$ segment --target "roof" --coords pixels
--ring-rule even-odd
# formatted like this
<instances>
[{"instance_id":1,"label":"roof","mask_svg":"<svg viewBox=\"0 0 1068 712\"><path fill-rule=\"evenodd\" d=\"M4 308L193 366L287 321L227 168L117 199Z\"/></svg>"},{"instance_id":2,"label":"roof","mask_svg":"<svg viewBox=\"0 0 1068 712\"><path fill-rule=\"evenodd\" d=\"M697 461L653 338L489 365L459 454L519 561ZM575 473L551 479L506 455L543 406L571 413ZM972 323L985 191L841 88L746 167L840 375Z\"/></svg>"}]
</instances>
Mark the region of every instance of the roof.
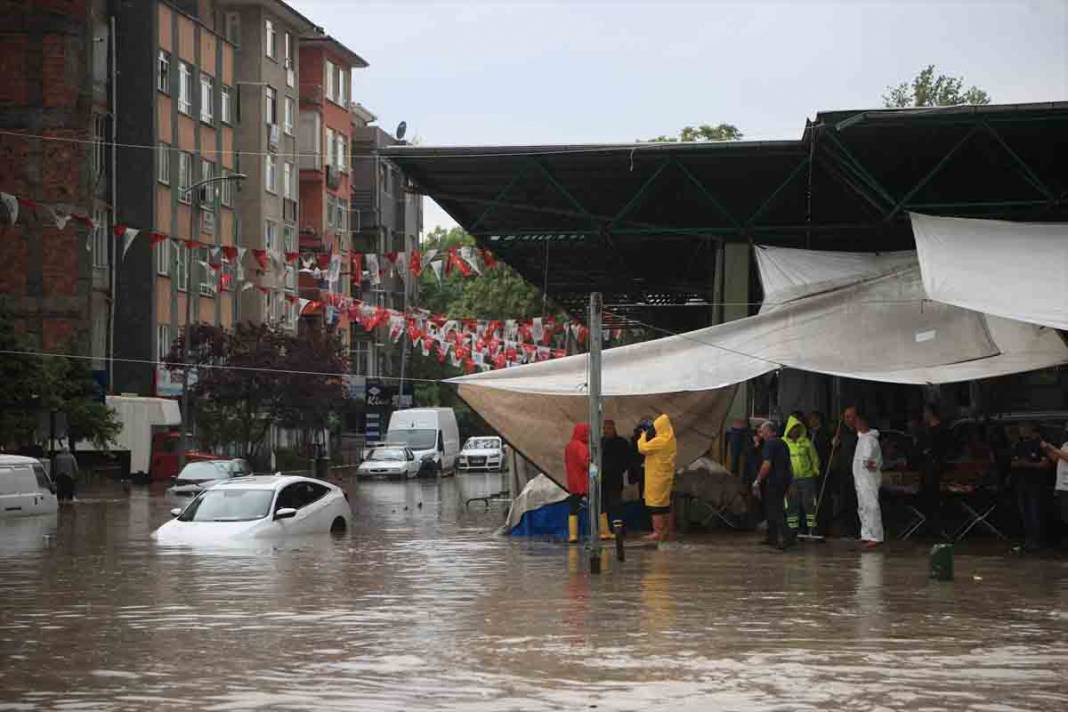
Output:
<instances>
[{"instance_id":1,"label":"roof","mask_svg":"<svg viewBox=\"0 0 1068 712\"><path fill-rule=\"evenodd\" d=\"M323 28L317 25L307 17L291 6L281 0L224 0L219 3L220 8L242 6L265 7L274 12L284 15L286 21L292 25L297 32L322 32Z\"/></svg>"},{"instance_id":2,"label":"roof","mask_svg":"<svg viewBox=\"0 0 1068 712\"><path fill-rule=\"evenodd\" d=\"M707 322L718 242L731 241L821 249L867 251L913 248L907 216L909 209L929 214L1053 222L1068 220L1068 101L1028 104L930 108L826 111L807 122L798 138L778 141L492 146L389 146L379 150L465 229L536 285L547 284L550 297L575 308L594 290L604 292L606 303L658 305L695 314L695 318L679 317L677 327L697 328Z\"/></svg>"},{"instance_id":3,"label":"roof","mask_svg":"<svg viewBox=\"0 0 1068 712\"><path fill-rule=\"evenodd\" d=\"M35 458L17 455L0 454L0 466L41 464L39 460Z\"/></svg>"},{"instance_id":4,"label":"roof","mask_svg":"<svg viewBox=\"0 0 1068 712\"><path fill-rule=\"evenodd\" d=\"M365 68L369 66L367 61L336 39L329 35L321 34L314 34L312 35L302 35L300 38L300 44L324 44L331 50L343 58L351 67L358 68Z\"/></svg>"},{"instance_id":5,"label":"roof","mask_svg":"<svg viewBox=\"0 0 1068 712\"><path fill-rule=\"evenodd\" d=\"M318 481L300 476L278 475L253 475L230 479L215 485L212 489L223 487L234 489L277 489L293 483L305 481Z\"/></svg>"}]
</instances>

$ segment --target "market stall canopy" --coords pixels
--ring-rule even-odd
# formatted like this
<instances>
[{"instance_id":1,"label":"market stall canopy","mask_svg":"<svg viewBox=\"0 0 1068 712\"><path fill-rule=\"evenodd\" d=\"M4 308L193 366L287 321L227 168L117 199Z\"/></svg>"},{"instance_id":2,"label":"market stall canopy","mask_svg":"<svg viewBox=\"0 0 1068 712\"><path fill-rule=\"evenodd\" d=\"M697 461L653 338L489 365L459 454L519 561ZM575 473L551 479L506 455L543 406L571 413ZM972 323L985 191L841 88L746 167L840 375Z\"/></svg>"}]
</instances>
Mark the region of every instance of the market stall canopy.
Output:
<instances>
[{"instance_id":1,"label":"market stall canopy","mask_svg":"<svg viewBox=\"0 0 1068 712\"><path fill-rule=\"evenodd\" d=\"M931 299L985 313L1068 331L1068 224L1019 223L1005 221L939 217L910 213L925 290Z\"/></svg>"},{"instance_id":2,"label":"market stall canopy","mask_svg":"<svg viewBox=\"0 0 1068 712\"><path fill-rule=\"evenodd\" d=\"M604 351L602 380L607 412L625 433L639 418L666 411L676 423L680 446L680 466L706 450L722 427L734 385L782 367L859 379L899 383L928 384L987 378L1068 363L1068 347L1054 330L929 300L914 252L878 254L828 253L786 248L757 247L757 260L770 304L759 315L686 333ZM573 423L585 419L588 356L576 356L453 379L461 396L524 454L553 478L563 480L562 449Z\"/></svg>"}]
</instances>

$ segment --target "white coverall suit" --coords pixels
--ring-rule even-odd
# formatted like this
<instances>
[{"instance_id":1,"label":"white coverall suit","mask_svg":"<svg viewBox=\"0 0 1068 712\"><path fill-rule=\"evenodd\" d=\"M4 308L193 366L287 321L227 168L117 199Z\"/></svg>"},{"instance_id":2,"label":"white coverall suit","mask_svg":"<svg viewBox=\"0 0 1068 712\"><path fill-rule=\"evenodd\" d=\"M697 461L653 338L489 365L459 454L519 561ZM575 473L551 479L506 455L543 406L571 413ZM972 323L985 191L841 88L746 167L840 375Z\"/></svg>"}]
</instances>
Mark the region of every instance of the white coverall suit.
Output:
<instances>
[{"instance_id":1,"label":"white coverall suit","mask_svg":"<svg viewBox=\"0 0 1068 712\"><path fill-rule=\"evenodd\" d=\"M858 440L853 463L853 471L858 503L858 513L861 525L861 539L867 541L881 542L885 539L879 502L879 490L881 482L882 457L878 431L873 428L864 433L858 433ZM865 464L871 460L875 466L874 470L869 470Z\"/></svg>"}]
</instances>

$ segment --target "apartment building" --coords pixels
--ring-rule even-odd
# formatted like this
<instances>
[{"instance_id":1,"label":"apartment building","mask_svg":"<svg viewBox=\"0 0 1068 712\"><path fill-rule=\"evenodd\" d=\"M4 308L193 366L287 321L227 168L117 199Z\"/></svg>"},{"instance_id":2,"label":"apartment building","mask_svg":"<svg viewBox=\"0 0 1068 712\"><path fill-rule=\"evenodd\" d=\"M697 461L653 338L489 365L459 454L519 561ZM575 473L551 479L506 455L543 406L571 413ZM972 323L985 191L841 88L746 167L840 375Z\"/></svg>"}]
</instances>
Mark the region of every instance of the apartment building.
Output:
<instances>
[{"instance_id":1,"label":"apartment building","mask_svg":"<svg viewBox=\"0 0 1068 712\"><path fill-rule=\"evenodd\" d=\"M297 292L297 265L277 256L298 251L299 191L297 123L299 99L300 54L298 50L300 36L322 31L309 20L281 0L220 0L216 7L217 25L223 28L225 36L234 46L238 123L235 129L239 167L249 177L236 193L236 208L244 248L268 250L269 270L258 270L256 282L267 291L255 289L243 291L237 308L240 321L269 322L295 330L298 310L293 298Z\"/></svg>"},{"instance_id":2,"label":"apartment building","mask_svg":"<svg viewBox=\"0 0 1068 712\"><path fill-rule=\"evenodd\" d=\"M352 140L352 124L349 110L353 71L369 66L361 57L329 35L306 35L299 40L300 74L299 144L301 148L300 171L300 209L299 250L319 255L320 276L301 272L299 282L301 296L320 302L325 294L350 295L349 274L351 177L350 172L350 148ZM320 309L302 319L301 328L323 328L338 333L347 345L349 338L349 320L346 312L325 302Z\"/></svg>"},{"instance_id":3,"label":"apartment building","mask_svg":"<svg viewBox=\"0 0 1068 712\"><path fill-rule=\"evenodd\" d=\"M360 252L382 254L392 252L409 254L419 247L423 221L422 196L411 189L411 183L395 164L377 154L379 148L400 143L395 137L375 124L377 117L360 103L351 105L351 120L353 125L352 164L353 187L351 201L353 249ZM352 328L352 364L354 375L374 377L399 375L400 365L396 350L385 348L380 335L368 334L357 325ZM417 300L418 282L406 274L385 274L377 285L370 280L362 280L358 292L352 295L370 304L396 309L403 309ZM407 300L405 294L406 281L408 290Z\"/></svg>"},{"instance_id":4,"label":"apartment building","mask_svg":"<svg viewBox=\"0 0 1068 712\"><path fill-rule=\"evenodd\" d=\"M112 278L111 232L113 199L111 162L110 55L112 40L106 0L79 0L62 3L6 3L0 42L0 130L0 192L49 206L49 210L24 207L12 226L13 213L0 207L0 292L12 313L16 328L43 350L93 355L93 366L102 385L107 379L106 358L109 342L109 308ZM75 221L65 222L61 216L73 213L92 217L96 228Z\"/></svg>"},{"instance_id":5,"label":"apartment building","mask_svg":"<svg viewBox=\"0 0 1068 712\"><path fill-rule=\"evenodd\" d=\"M143 394L178 395L181 384L172 383L166 370L155 366L188 320L230 327L237 318L236 282L231 264L217 271L207 266L213 259L213 248L237 245L236 181L224 180L194 192L187 189L200 180L237 173L235 150L236 96L234 47L215 27L216 10L210 1L172 3L162 0L115 3L121 88L118 130L118 196L125 223L207 245L195 249L141 238L134 242L118 270L115 354L121 361L115 365L116 390Z\"/></svg>"}]
</instances>

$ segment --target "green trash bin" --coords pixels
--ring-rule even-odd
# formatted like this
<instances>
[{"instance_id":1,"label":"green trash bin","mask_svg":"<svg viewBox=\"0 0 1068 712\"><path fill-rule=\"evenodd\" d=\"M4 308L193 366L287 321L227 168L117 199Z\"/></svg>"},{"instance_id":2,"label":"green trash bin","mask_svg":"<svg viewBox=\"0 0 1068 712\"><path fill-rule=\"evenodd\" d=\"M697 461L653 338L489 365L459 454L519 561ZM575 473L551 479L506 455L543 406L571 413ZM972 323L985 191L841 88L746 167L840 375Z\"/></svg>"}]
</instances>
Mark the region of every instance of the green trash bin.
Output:
<instances>
[{"instance_id":1,"label":"green trash bin","mask_svg":"<svg viewBox=\"0 0 1068 712\"><path fill-rule=\"evenodd\" d=\"M951 544L942 543L934 545L931 550L929 558L929 570L931 579L943 581L952 581L954 576L953 565L953 548Z\"/></svg>"}]
</instances>

